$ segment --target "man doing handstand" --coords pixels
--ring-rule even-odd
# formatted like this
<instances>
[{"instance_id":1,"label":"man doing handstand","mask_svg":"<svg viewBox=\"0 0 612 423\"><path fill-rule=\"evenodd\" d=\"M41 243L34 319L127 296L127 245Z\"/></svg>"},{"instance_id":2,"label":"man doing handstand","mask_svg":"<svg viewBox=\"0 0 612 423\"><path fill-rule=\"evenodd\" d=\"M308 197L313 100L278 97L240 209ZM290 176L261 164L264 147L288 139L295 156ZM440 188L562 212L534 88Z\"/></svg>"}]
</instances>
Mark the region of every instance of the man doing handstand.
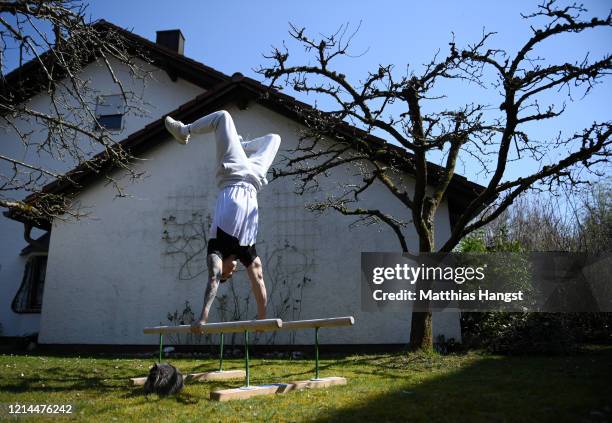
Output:
<instances>
[{"instance_id":1,"label":"man doing handstand","mask_svg":"<svg viewBox=\"0 0 612 423\"><path fill-rule=\"evenodd\" d=\"M235 271L238 259L244 265L257 303L258 319L264 319L266 315L267 296L263 276L262 264L255 247L258 225L258 213L257 192L267 183L266 174L278 150L281 140L279 135L271 134L245 142L238 134L231 116L227 111L217 111L186 125L167 116L165 120L166 128L180 144L187 144L191 135L214 132L216 143L216 180L219 190L207 250L207 261L209 278L200 319L194 325L205 324L208 320L210 308L215 298L219 284L226 281Z\"/></svg>"}]
</instances>

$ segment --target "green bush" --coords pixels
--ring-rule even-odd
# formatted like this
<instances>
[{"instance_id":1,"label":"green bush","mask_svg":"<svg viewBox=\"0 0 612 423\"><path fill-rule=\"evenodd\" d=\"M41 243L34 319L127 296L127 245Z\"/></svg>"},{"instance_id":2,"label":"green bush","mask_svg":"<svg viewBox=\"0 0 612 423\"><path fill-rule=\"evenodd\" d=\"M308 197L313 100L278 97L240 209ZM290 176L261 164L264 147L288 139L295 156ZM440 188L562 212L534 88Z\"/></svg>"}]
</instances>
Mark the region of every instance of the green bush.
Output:
<instances>
[{"instance_id":1,"label":"green bush","mask_svg":"<svg viewBox=\"0 0 612 423\"><path fill-rule=\"evenodd\" d=\"M575 352L581 343L612 343L612 313L539 313L476 312L472 313L462 313L461 324L464 348L485 348L494 353L518 355L523 354L561 354ZM507 241L506 234L502 232L495 237L492 245L487 245L481 232L466 238L461 242L459 250L463 252L521 252L521 246L516 242Z\"/></svg>"},{"instance_id":2,"label":"green bush","mask_svg":"<svg viewBox=\"0 0 612 423\"><path fill-rule=\"evenodd\" d=\"M551 313L511 313L491 312L489 313L465 313L462 317L462 326L466 344L472 347L485 348L494 353L517 355L524 354L558 354L574 352L577 348L576 340L573 332L568 326L562 315Z\"/></svg>"}]
</instances>

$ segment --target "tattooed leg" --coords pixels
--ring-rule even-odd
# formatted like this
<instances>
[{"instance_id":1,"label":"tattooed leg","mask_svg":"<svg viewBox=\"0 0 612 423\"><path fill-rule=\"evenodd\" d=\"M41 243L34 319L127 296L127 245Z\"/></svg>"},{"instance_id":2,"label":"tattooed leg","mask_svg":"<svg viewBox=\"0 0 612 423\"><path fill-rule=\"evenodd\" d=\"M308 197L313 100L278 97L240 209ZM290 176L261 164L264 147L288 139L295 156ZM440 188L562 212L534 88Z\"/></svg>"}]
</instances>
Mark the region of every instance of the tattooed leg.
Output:
<instances>
[{"instance_id":1,"label":"tattooed leg","mask_svg":"<svg viewBox=\"0 0 612 423\"><path fill-rule=\"evenodd\" d=\"M216 296L220 281L222 272L222 259L215 253L207 255L207 261L209 278L204 297L204 302L202 312L199 321L195 321L194 325L206 324L208 320L209 312L213 302Z\"/></svg>"}]
</instances>

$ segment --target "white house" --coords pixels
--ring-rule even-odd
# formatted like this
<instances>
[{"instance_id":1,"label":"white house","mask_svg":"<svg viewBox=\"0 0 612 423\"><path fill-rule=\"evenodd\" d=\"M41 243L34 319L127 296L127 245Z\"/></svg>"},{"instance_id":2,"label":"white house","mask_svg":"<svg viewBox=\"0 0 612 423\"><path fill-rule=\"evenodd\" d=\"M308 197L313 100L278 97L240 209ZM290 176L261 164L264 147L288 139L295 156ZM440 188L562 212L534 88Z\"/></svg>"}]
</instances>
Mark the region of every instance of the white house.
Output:
<instances>
[{"instance_id":1,"label":"white house","mask_svg":"<svg viewBox=\"0 0 612 423\"><path fill-rule=\"evenodd\" d=\"M208 230L216 194L214 174L214 143L211 136L194 137L186 147L174 142L164 129L162 117L168 114L187 122L218 109L229 110L240 134L253 137L272 132L282 136L280 157L296 146L302 122L289 106L302 103L278 92L263 99L264 85L238 74L229 77L182 55L182 36L179 31L158 33L157 44L102 21L96 25L114 27L153 57L155 79L142 88L144 100L153 106L148 116L120 116L116 139L144 160L135 165L148 176L127 186L128 198L116 198L114 188L81 167L76 173L70 162L62 165L79 179L82 189L75 193L66 183L54 182L46 187L47 192L74 194L74 204L89 208L89 217L76 221L57 219L49 223L37 223L42 239L29 247L23 236L23 225L28 219L10 210L0 221L0 322L3 336L19 336L38 331L40 344L153 344L156 340L142 333L143 326L179 321L188 304L196 314L201 308L206 280L205 255ZM353 328L321 331L321 342L332 344L397 344L409 341L410 313L368 313L361 311L360 286L360 252L365 251L398 251L397 240L386 227L370 226L350 229L351 219L335 213L316 215L303 207L322 193L350 180L350 174L337 169L322 182L321 191L298 196L294 192L294 181L288 178L274 180L259 194L260 216L258 250L263 262L270 307L268 315L288 319L355 315L356 323ZM255 307L244 272L239 272L230 283L221 285L211 320L253 319ZM451 184L450 195L436 216L437 239L448 236L454 216L479 187L457 175ZM434 315L434 334L460 339L458 314L443 313ZM83 73L103 95L113 95L108 74L94 60ZM260 335L258 343L311 344L311 333L296 332ZM384 205L389 212L402 213L402 205L381 186L376 186L363 201ZM1 149L15 148L10 131L0 132ZM27 100L39 107L45 107L45 93L40 93ZM418 245L414 228L406 233L413 249ZM207 342L200 339L176 339L175 342ZM121 171L111 170L120 179ZM404 175L409 186L411 175ZM123 83L136 83L128 78Z\"/></svg>"}]
</instances>

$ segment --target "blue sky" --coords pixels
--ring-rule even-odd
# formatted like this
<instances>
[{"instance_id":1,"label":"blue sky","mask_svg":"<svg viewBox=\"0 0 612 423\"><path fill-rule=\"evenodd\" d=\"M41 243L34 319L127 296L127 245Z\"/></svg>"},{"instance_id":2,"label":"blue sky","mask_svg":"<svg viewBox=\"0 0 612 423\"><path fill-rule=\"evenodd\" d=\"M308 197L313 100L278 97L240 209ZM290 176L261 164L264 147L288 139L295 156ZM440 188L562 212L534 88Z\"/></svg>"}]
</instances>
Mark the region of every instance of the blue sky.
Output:
<instances>
[{"instance_id":1,"label":"blue sky","mask_svg":"<svg viewBox=\"0 0 612 423\"><path fill-rule=\"evenodd\" d=\"M520 12L533 12L539 2L529 1L375 1L213 1L97 0L91 2L88 11L92 20L103 18L149 39L155 40L155 31L180 28L186 38L185 55L229 74L237 72L262 80L252 69L269 62L261 56L288 39L288 22L304 26L311 35L328 34L335 31L341 24L348 23L354 28L361 22L361 27L353 42L354 53L368 52L360 57L338 63L340 69L356 81L381 64L394 64L397 71L402 72L408 64L416 71L440 49L442 54L446 52L453 32L458 48L477 40L484 30L497 32L488 45L497 48L503 48L512 53L530 36L529 23L521 18ZM528 129L533 136L542 140L554 137L560 131L568 134L588 125L595 120L610 120L610 103L612 84L608 80L584 100L568 104L566 115L554 121L534 125ZM543 44L538 53L552 61L581 59L588 49L593 59L609 52L612 45L612 30L602 29L574 36L565 36ZM501 100L494 90L482 91L459 84L445 84L442 92L448 97L435 104L424 106L438 109L473 101L499 106ZM611 6L610 1L593 0L583 2L589 11L586 16L606 16ZM526 160L512 165L507 176L523 175L541 164ZM458 170L473 180L485 182L468 159ZM290 44L292 55L298 62L306 55L294 44ZM542 98L542 101L560 104L560 96ZM314 103L314 97L301 97L305 102Z\"/></svg>"}]
</instances>

